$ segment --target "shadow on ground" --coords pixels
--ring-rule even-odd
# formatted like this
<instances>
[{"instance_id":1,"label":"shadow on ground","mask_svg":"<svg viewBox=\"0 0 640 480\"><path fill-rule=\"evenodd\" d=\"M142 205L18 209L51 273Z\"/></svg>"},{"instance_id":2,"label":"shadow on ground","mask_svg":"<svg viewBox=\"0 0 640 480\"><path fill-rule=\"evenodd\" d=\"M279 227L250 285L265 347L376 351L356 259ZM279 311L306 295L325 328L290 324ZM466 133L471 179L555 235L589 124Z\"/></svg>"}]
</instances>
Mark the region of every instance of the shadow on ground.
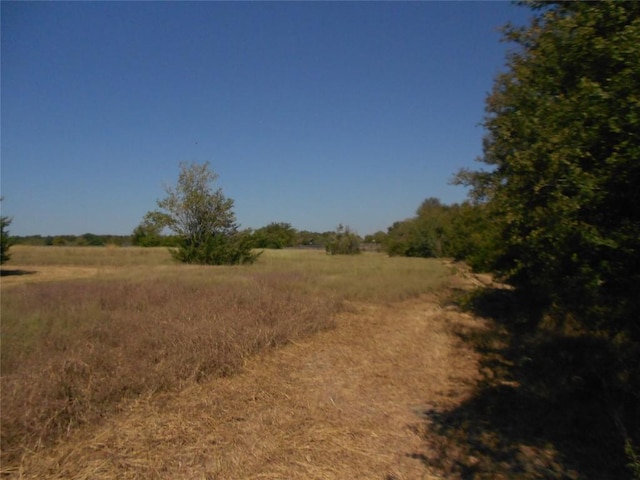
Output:
<instances>
[{"instance_id":1,"label":"shadow on ground","mask_svg":"<svg viewBox=\"0 0 640 480\"><path fill-rule=\"evenodd\" d=\"M35 274L37 273L37 271L33 271L17 269L0 269L0 277L11 276L19 276Z\"/></svg>"},{"instance_id":2,"label":"shadow on ground","mask_svg":"<svg viewBox=\"0 0 640 480\"><path fill-rule=\"evenodd\" d=\"M545 334L541 337L539 328L531 328L539 319L531 317L531 309L523 313L512 290L486 289L466 303L475 313L491 320L491 328L455 332L481 354L480 370L483 376L472 396L453 410L430 409L423 412L425 420L424 436L429 454L416 454L431 471L452 479L630 479L629 459L624 454L625 443L622 425L634 425L634 430L625 433L638 442L640 434L640 418L637 401L617 392L608 381L616 368L616 360L607 342L593 337L573 337Z\"/></svg>"}]
</instances>

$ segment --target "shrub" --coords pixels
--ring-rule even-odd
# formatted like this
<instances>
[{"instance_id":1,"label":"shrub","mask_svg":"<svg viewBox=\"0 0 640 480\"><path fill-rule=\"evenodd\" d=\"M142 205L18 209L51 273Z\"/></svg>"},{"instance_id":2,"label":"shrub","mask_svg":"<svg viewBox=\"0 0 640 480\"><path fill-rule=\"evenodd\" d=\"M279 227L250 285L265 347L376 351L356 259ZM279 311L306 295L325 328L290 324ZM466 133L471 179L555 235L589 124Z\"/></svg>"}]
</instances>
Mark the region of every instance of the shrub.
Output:
<instances>
[{"instance_id":1,"label":"shrub","mask_svg":"<svg viewBox=\"0 0 640 480\"><path fill-rule=\"evenodd\" d=\"M357 234L353 233L348 226L339 225L337 229L325 246L327 253L332 254L357 254L361 253L360 248L360 239Z\"/></svg>"}]
</instances>

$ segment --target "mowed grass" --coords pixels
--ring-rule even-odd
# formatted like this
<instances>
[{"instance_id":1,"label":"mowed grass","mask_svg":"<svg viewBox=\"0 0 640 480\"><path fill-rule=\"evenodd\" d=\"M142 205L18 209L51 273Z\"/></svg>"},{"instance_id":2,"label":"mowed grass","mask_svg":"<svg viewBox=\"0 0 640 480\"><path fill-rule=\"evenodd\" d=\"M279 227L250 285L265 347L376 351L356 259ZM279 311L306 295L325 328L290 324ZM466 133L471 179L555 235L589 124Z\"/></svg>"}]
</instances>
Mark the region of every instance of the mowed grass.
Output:
<instances>
[{"instance_id":1,"label":"mowed grass","mask_svg":"<svg viewBox=\"0 0 640 480\"><path fill-rule=\"evenodd\" d=\"M265 251L254 266L214 267L175 264L166 249L78 247L13 247L11 261L4 269L30 267L24 282L2 285L1 360L0 364L2 413L1 440L3 466L14 464L26 449L34 450L45 446L80 424L94 422L113 411L126 400L161 391L170 391L214 375L230 375L239 370L247 357L263 349L275 347L333 326L336 314L349 301L392 302L444 287L450 275L448 268L436 260L397 258L371 253L355 256L330 256L320 251L299 250ZM39 271L70 267L99 267L91 277L38 282Z\"/></svg>"}]
</instances>

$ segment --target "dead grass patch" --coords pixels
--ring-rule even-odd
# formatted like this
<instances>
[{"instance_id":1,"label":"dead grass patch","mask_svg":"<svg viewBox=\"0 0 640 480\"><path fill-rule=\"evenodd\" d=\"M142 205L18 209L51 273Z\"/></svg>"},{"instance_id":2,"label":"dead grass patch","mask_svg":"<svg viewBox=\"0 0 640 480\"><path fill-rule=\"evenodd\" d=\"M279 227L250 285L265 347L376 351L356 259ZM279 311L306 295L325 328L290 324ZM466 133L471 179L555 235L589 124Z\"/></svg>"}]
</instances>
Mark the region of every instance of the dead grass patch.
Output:
<instances>
[{"instance_id":1,"label":"dead grass patch","mask_svg":"<svg viewBox=\"0 0 640 480\"><path fill-rule=\"evenodd\" d=\"M170 391L212 375L228 375L238 370L247 357L264 348L281 345L332 325L332 316L338 305L330 299L309 295L299 288L301 276L274 273L255 275L222 285L167 280L129 281L74 281L25 285L2 298L2 463L15 461L24 451L38 448L78 425L94 421L109 412L124 399L155 392Z\"/></svg>"},{"instance_id":2,"label":"dead grass patch","mask_svg":"<svg viewBox=\"0 0 640 480\"><path fill-rule=\"evenodd\" d=\"M93 428L137 402L151 402L205 381L237 373L252 355L272 347L284 345L333 326L335 313L341 311L345 322L366 303L375 308L391 308L392 303L442 288L449 280L449 268L434 260L389 258L380 254L365 254L355 257L328 256L322 252L267 251L253 267L209 267L173 264L166 249L75 247L16 247L12 268L29 274L2 277L1 365L2 409L1 441L3 472L16 472L29 458L44 458L57 441L65 443L80 431ZM368 320L357 319L358 331L350 331L342 350L344 355L356 335L365 338L369 332ZM325 361L327 379L335 374L330 360ZM145 464L145 479L156 468ZM391 369L380 378L387 381L393 378ZM337 367L355 370L357 359L350 365Z\"/></svg>"},{"instance_id":3,"label":"dead grass patch","mask_svg":"<svg viewBox=\"0 0 640 480\"><path fill-rule=\"evenodd\" d=\"M240 374L191 384L182 390L140 397L103 422L75 432L70 438L45 452L25 455L20 466L23 478L109 479L218 478L275 479L280 478L328 479L437 479L423 466L424 445L420 436L421 412L426 402L441 408L465 398L471 387L468 377L475 375L477 358L449 330L459 318L441 308L435 299L427 297L389 306L356 302L337 316L337 328L288 344L274 353L262 353L248 361Z\"/></svg>"}]
</instances>

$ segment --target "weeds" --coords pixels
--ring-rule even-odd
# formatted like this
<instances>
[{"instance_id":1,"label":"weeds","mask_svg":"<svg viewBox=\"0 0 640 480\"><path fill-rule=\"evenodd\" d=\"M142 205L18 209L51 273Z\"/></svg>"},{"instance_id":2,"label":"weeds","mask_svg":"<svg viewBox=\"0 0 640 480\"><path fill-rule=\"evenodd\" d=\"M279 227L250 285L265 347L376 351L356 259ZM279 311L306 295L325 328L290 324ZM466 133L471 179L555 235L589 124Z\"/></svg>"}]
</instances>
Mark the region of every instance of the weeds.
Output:
<instances>
[{"instance_id":1,"label":"weeds","mask_svg":"<svg viewBox=\"0 0 640 480\"><path fill-rule=\"evenodd\" d=\"M36 449L51 442L82 424L92 423L118 409L122 401L155 392L170 391L215 375L230 375L240 369L247 357L261 350L281 345L319 330L330 328L343 300L395 301L441 287L448 279L448 269L436 260L389 258L382 254L365 254L355 257L336 257L313 251L267 251L253 267L210 267L173 264L166 249L71 247L16 247L15 264L29 266L29 282L2 286L1 363L2 410L1 443L3 465L14 463L26 449ZM68 266L106 266L115 268L84 279L43 282L37 280L43 268L64 268Z\"/></svg>"},{"instance_id":2,"label":"weeds","mask_svg":"<svg viewBox=\"0 0 640 480\"><path fill-rule=\"evenodd\" d=\"M296 287L301 281L300 275L274 273L249 276L242 281L219 285L162 280L116 282L112 281L75 281L23 286L18 294L3 295L2 350L2 460L14 459L25 448L33 449L80 424L93 421L112 410L121 400L152 392L173 390L191 381L197 381L212 375L228 375L238 370L246 357L264 348L280 345L289 341L332 326L332 315L338 307L336 302L308 294Z\"/></svg>"}]
</instances>

